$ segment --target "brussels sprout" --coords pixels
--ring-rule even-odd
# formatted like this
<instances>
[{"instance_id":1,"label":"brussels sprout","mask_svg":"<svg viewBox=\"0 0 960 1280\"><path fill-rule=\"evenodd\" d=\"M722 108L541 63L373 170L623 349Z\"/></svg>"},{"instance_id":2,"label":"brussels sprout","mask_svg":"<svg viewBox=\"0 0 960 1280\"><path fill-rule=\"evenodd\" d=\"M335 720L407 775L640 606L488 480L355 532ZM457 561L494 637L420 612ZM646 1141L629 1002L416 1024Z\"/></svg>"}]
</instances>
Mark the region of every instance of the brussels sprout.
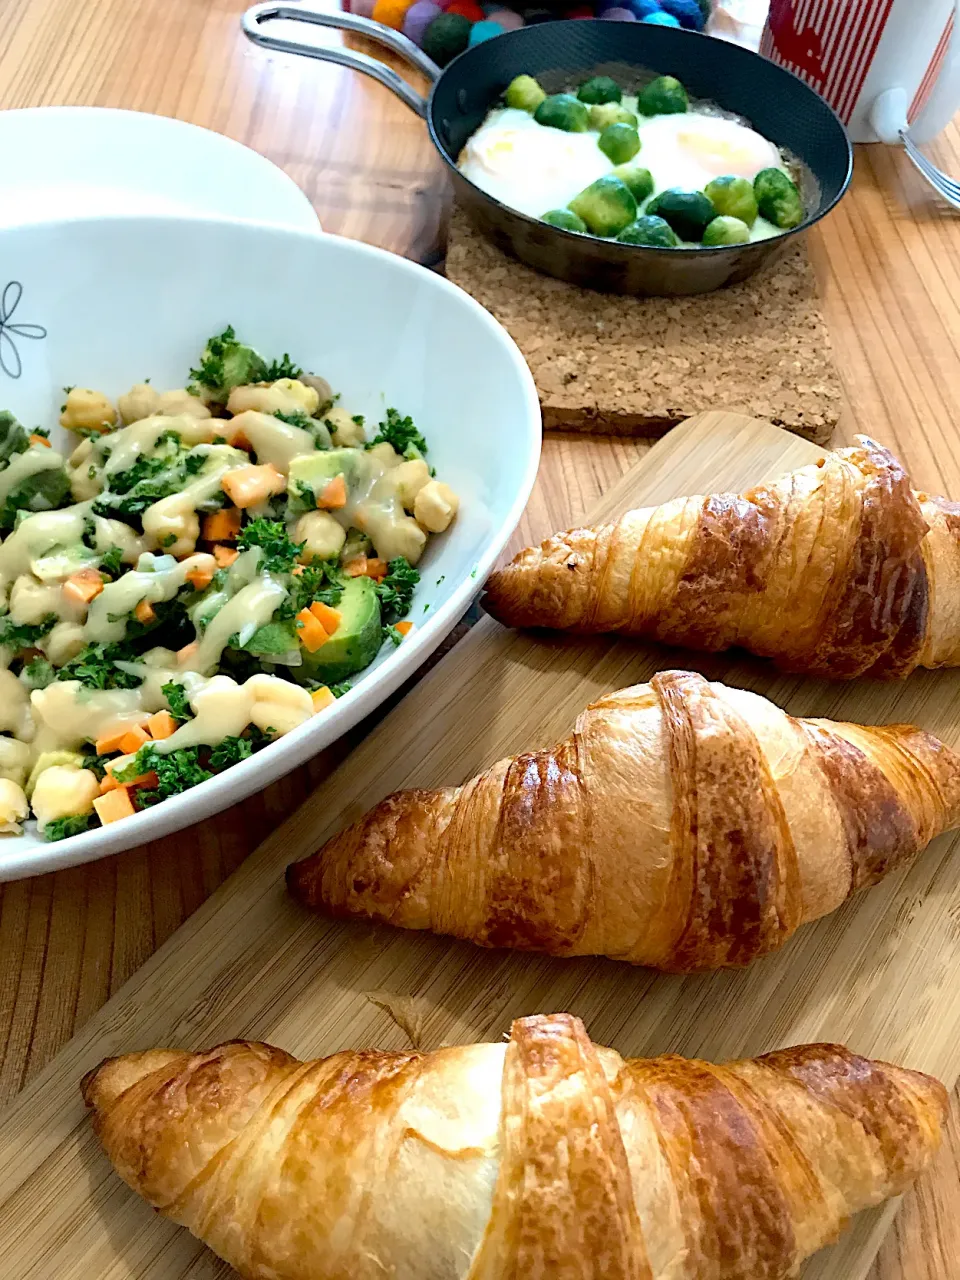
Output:
<instances>
[{"instance_id":1,"label":"brussels sprout","mask_svg":"<svg viewBox=\"0 0 960 1280\"><path fill-rule=\"evenodd\" d=\"M587 104L620 103L622 96L622 91L615 81L608 77L598 75L581 84L576 95L580 101Z\"/></svg>"},{"instance_id":2,"label":"brussels sprout","mask_svg":"<svg viewBox=\"0 0 960 1280\"><path fill-rule=\"evenodd\" d=\"M687 191L677 188L670 188L656 195L647 206L646 213L664 218L683 241L700 241L707 226L716 216L716 211L708 197L701 192Z\"/></svg>"},{"instance_id":3,"label":"brussels sprout","mask_svg":"<svg viewBox=\"0 0 960 1280\"><path fill-rule=\"evenodd\" d=\"M646 215L640 217L617 236L617 241L622 243L652 247L676 247L681 242L668 223L662 217Z\"/></svg>"},{"instance_id":4,"label":"brussels sprout","mask_svg":"<svg viewBox=\"0 0 960 1280\"><path fill-rule=\"evenodd\" d=\"M652 116L662 114L677 114L687 112L689 103L686 91L682 84L672 76L662 76L650 82L641 92L638 99L638 109L644 116Z\"/></svg>"},{"instance_id":5,"label":"brussels sprout","mask_svg":"<svg viewBox=\"0 0 960 1280\"><path fill-rule=\"evenodd\" d=\"M542 215L540 220L552 226L572 232L587 233L588 229L583 219L569 209L553 209Z\"/></svg>"},{"instance_id":6,"label":"brussels sprout","mask_svg":"<svg viewBox=\"0 0 960 1280\"><path fill-rule=\"evenodd\" d=\"M599 149L616 165L623 164L632 159L640 149L641 145L636 127L623 123L618 123L610 126L602 132L598 141Z\"/></svg>"},{"instance_id":7,"label":"brussels sprout","mask_svg":"<svg viewBox=\"0 0 960 1280\"><path fill-rule=\"evenodd\" d=\"M799 191L794 183L784 171L776 168L768 168L760 172L754 179L754 191L760 214L775 226L783 230L795 228L803 221L805 213Z\"/></svg>"},{"instance_id":8,"label":"brussels sprout","mask_svg":"<svg viewBox=\"0 0 960 1280\"><path fill-rule=\"evenodd\" d=\"M505 92L505 100L508 107L524 110L532 114L546 98L546 94L534 77L527 75L519 75L512 80Z\"/></svg>"},{"instance_id":9,"label":"brussels sprout","mask_svg":"<svg viewBox=\"0 0 960 1280\"><path fill-rule=\"evenodd\" d=\"M638 123L638 116L618 103L606 103L591 106L589 110L589 120L591 128L601 131L616 123L624 123L636 127Z\"/></svg>"},{"instance_id":10,"label":"brussels sprout","mask_svg":"<svg viewBox=\"0 0 960 1280\"><path fill-rule=\"evenodd\" d=\"M603 237L614 237L636 219L637 204L628 187L617 177L606 175L591 184L571 200L568 207L582 219L591 233Z\"/></svg>"},{"instance_id":11,"label":"brussels sprout","mask_svg":"<svg viewBox=\"0 0 960 1280\"><path fill-rule=\"evenodd\" d=\"M703 189L719 214L739 219L751 228L759 211L753 185L748 179L728 175L713 180Z\"/></svg>"},{"instance_id":12,"label":"brussels sprout","mask_svg":"<svg viewBox=\"0 0 960 1280\"><path fill-rule=\"evenodd\" d=\"M574 96L569 94L557 94L546 97L537 108L533 118L541 125L554 127L569 132L585 132L588 127L589 117L588 108Z\"/></svg>"},{"instance_id":13,"label":"brussels sprout","mask_svg":"<svg viewBox=\"0 0 960 1280\"><path fill-rule=\"evenodd\" d=\"M706 246L713 247L742 244L748 242L750 238L750 229L745 222L738 218L726 215L721 215L713 219L707 226L703 234L702 243Z\"/></svg>"},{"instance_id":14,"label":"brussels sprout","mask_svg":"<svg viewBox=\"0 0 960 1280\"><path fill-rule=\"evenodd\" d=\"M617 166L611 173L624 182L636 200L638 206L652 194L654 187L654 181L652 175L648 169L628 164Z\"/></svg>"}]
</instances>

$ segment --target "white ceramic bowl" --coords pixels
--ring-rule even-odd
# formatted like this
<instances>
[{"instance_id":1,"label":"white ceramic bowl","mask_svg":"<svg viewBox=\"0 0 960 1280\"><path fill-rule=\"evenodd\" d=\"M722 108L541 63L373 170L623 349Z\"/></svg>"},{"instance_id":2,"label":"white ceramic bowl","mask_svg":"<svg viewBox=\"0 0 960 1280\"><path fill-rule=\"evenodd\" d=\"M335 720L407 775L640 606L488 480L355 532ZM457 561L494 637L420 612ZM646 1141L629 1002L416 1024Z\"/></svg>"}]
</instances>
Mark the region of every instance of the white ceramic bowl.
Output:
<instances>
[{"instance_id":1,"label":"white ceramic bowl","mask_svg":"<svg viewBox=\"0 0 960 1280\"><path fill-rule=\"evenodd\" d=\"M117 218L0 228L0 297L7 300L0 318L0 408L9 408L28 426L56 422L64 385L86 384L116 395L148 375L157 386L180 386L207 337L232 323L239 335L267 354L287 352L305 368L327 378L349 408L377 423L388 405L410 414L426 437L437 472L461 494L461 511L448 532L430 542L412 612L417 627L399 648L388 647L334 707L223 774L128 820L60 842L45 843L30 831L19 837L0 837L0 879L10 879L87 861L151 840L215 813L275 780L319 751L373 710L424 661L469 606L517 523L535 479L540 447L540 411L533 380L518 350L502 327L469 296L439 276L396 256L349 240L245 223L196 219Z\"/></svg>"}]
</instances>

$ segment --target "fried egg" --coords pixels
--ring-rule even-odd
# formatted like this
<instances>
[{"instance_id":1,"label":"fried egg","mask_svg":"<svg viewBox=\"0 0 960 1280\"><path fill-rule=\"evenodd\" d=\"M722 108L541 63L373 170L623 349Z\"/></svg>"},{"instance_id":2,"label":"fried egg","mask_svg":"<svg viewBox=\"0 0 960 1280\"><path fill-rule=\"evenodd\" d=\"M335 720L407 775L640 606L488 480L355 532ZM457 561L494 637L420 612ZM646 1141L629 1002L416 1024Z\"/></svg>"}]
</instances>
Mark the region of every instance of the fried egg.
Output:
<instances>
[{"instance_id":1,"label":"fried egg","mask_svg":"<svg viewBox=\"0 0 960 1280\"><path fill-rule=\"evenodd\" d=\"M496 108L468 140L459 158L458 169L481 189L508 206L537 219L550 210L566 207L579 192L615 167L598 146L598 132L571 133L538 124L528 112L511 108ZM719 176L731 175L752 180L762 169L786 167L776 146L754 130L732 119L690 111L685 113L639 118L640 151L631 162L648 169L654 180L654 193L673 187L697 191ZM760 239L777 233L777 229L759 217L751 230L751 239ZM624 106L635 111L636 100L624 97Z\"/></svg>"}]
</instances>

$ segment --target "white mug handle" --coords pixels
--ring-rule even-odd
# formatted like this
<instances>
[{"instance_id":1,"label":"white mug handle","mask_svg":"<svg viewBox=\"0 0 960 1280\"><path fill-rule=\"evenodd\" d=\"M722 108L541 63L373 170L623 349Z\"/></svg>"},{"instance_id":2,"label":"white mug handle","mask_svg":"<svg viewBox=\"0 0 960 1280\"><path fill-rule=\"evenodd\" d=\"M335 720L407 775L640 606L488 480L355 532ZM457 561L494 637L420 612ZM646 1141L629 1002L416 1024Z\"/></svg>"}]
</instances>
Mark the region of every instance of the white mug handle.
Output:
<instances>
[{"instance_id":1,"label":"white mug handle","mask_svg":"<svg viewBox=\"0 0 960 1280\"><path fill-rule=\"evenodd\" d=\"M907 121L908 101L906 91L901 87L892 88L879 95L872 105L870 113L871 126L880 140L891 145L900 141L900 134L908 129L912 140L919 143L930 141L942 131L960 106L960 0L954 0L953 26L942 66L924 109L911 126Z\"/></svg>"}]
</instances>

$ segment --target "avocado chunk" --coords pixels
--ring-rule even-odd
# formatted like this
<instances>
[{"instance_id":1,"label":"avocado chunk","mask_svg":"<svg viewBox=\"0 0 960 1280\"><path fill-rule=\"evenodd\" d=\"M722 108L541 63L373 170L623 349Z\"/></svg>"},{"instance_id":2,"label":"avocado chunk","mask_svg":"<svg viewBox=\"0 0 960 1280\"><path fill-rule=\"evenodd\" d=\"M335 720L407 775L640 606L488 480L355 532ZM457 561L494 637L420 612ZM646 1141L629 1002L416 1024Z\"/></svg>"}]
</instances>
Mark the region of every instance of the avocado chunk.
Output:
<instances>
[{"instance_id":1,"label":"avocado chunk","mask_svg":"<svg viewBox=\"0 0 960 1280\"><path fill-rule=\"evenodd\" d=\"M341 615L340 624L332 636L313 653L302 648L303 665L291 671L296 679L313 679L328 684L337 683L364 669L373 661L380 649L382 641L381 609L374 582L365 576L348 579L337 607Z\"/></svg>"},{"instance_id":2,"label":"avocado chunk","mask_svg":"<svg viewBox=\"0 0 960 1280\"><path fill-rule=\"evenodd\" d=\"M251 654L266 657L281 655L297 650L299 644L299 639L294 621L271 621L258 628L250 639L242 648Z\"/></svg>"},{"instance_id":3,"label":"avocado chunk","mask_svg":"<svg viewBox=\"0 0 960 1280\"><path fill-rule=\"evenodd\" d=\"M329 482L339 475L344 475L348 490L356 484L359 478L362 455L358 449L338 448L294 457L290 463L288 484L289 510L293 513L316 509L318 497Z\"/></svg>"}]
</instances>

